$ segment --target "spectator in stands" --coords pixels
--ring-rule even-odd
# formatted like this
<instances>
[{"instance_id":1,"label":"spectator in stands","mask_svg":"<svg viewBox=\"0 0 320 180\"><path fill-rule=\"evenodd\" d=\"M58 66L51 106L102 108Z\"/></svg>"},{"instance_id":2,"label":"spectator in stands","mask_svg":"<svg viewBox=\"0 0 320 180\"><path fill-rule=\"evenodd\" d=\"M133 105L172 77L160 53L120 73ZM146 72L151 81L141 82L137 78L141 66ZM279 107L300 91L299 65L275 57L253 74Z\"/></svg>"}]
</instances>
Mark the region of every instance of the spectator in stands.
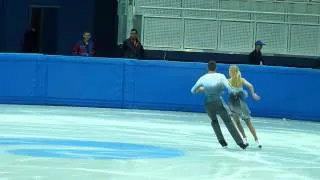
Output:
<instances>
[{"instance_id":1,"label":"spectator in stands","mask_svg":"<svg viewBox=\"0 0 320 180\"><path fill-rule=\"evenodd\" d=\"M83 35L83 39L76 44L74 45L73 49L73 53L74 55L83 56L93 56L95 55L94 44L91 38L91 34L88 32L84 32Z\"/></svg>"},{"instance_id":2,"label":"spectator in stands","mask_svg":"<svg viewBox=\"0 0 320 180\"><path fill-rule=\"evenodd\" d=\"M132 29L131 31L130 38L129 38L123 42L123 46L122 47L123 53L125 58L134 59L143 59L145 58L145 54L144 49L141 43L138 38L138 32L136 29Z\"/></svg>"},{"instance_id":3,"label":"spectator in stands","mask_svg":"<svg viewBox=\"0 0 320 180\"><path fill-rule=\"evenodd\" d=\"M259 40L257 42L256 40L255 46L255 50L252 51L249 55L249 64L258 65L263 65L264 63L262 58L262 54L261 51L263 46L266 45L263 41Z\"/></svg>"}]
</instances>

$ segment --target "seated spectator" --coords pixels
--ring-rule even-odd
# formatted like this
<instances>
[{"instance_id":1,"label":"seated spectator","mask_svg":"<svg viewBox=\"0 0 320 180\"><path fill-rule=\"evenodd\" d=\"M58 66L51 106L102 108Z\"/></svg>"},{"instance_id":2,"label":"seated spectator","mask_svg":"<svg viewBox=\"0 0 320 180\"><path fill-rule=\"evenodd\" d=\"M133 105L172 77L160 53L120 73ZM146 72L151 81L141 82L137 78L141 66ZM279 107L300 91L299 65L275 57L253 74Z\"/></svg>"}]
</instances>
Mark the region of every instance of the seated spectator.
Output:
<instances>
[{"instance_id":1,"label":"seated spectator","mask_svg":"<svg viewBox=\"0 0 320 180\"><path fill-rule=\"evenodd\" d=\"M125 58L134 59L143 59L145 58L144 49L141 43L138 38L138 33L136 29L132 29L131 31L130 38L129 38L123 42L123 47L122 45L123 53Z\"/></svg>"},{"instance_id":2,"label":"seated spectator","mask_svg":"<svg viewBox=\"0 0 320 180\"><path fill-rule=\"evenodd\" d=\"M74 45L73 49L73 53L74 55L83 56L93 56L95 55L94 44L92 40L91 39L91 34L88 32L84 32L83 35L83 39L76 44Z\"/></svg>"}]
</instances>

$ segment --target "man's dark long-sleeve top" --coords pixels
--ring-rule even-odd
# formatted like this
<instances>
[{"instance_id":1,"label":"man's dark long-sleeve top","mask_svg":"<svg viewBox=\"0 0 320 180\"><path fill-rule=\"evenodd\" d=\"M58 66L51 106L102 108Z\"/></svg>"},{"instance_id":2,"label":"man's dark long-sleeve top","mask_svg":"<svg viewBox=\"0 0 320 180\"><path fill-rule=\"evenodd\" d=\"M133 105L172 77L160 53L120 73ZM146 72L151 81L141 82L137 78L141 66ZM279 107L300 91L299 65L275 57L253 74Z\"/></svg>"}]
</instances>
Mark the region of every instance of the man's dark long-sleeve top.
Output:
<instances>
[{"instance_id":1,"label":"man's dark long-sleeve top","mask_svg":"<svg viewBox=\"0 0 320 180\"><path fill-rule=\"evenodd\" d=\"M262 55L261 51L256 50L252 51L249 55L249 64L258 65L260 65L260 63L264 64L262 57Z\"/></svg>"},{"instance_id":2,"label":"man's dark long-sleeve top","mask_svg":"<svg viewBox=\"0 0 320 180\"><path fill-rule=\"evenodd\" d=\"M129 38L123 42L123 47L122 45L123 50L124 58L135 59L145 59L145 54L144 49L142 45L139 40L134 41Z\"/></svg>"}]
</instances>

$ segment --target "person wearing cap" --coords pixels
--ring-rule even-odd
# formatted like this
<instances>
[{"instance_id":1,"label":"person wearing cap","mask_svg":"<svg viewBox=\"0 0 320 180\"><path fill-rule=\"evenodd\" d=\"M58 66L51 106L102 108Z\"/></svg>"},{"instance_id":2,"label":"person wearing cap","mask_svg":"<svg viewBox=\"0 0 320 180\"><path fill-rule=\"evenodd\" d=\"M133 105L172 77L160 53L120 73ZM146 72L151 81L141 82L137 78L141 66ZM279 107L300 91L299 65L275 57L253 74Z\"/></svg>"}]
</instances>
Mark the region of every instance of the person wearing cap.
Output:
<instances>
[{"instance_id":1,"label":"person wearing cap","mask_svg":"<svg viewBox=\"0 0 320 180\"><path fill-rule=\"evenodd\" d=\"M261 50L264 45L266 45L263 41L259 40L255 42L255 50L252 51L249 55L249 64L258 65L263 65L264 63L262 57L262 55Z\"/></svg>"}]
</instances>

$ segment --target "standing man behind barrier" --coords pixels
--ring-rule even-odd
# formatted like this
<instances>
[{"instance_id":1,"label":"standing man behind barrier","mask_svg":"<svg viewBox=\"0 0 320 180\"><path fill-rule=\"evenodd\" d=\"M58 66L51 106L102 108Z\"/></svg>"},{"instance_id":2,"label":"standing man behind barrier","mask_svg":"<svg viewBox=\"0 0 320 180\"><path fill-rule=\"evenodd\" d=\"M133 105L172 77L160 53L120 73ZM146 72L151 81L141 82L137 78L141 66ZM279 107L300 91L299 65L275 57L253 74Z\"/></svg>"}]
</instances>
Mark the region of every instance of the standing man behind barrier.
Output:
<instances>
[{"instance_id":1,"label":"standing man behind barrier","mask_svg":"<svg viewBox=\"0 0 320 180\"><path fill-rule=\"evenodd\" d=\"M258 65L263 65L264 63L262 58L262 54L261 51L264 45L266 45L263 41L259 40L255 42L255 50L252 51L249 55L249 64Z\"/></svg>"},{"instance_id":2,"label":"standing man behind barrier","mask_svg":"<svg viewBox=\"0 0 320 180\"><path fill-rule=\"evenodd\" d=\"M39 34L37 29L33 27L31 27L26 30L24 35L23 50L24 53L39 53Z\"/></svg>"},{"instance_id":3,"label":"standing man behind barrier","mask_svg":"<svg viewBox=\"0 0 320 180\"><path fill-rule=\"evenodd\" d=\"M83 39L78 42L73 48L73 55L84 56L93 56L95 55L94 44L92 40L91 39L91 34L88 32L84 32L83 35Z\"/></svg>"},{"instance_id":4,"label":"standing man behind barrier","mask_svg":"<svg viewBox=\"0 0 320 180\"><path fill-rule=\"evenodd\" d=\"M211 124L214 131L216 135L218 140L222 147L227 147L227 143L224 138L217 118L219 114L233 138L236 142L242 149L247 149L245 148L249 145L245 145L239 133L235 127L233 122L222 98L221 94L226 86L231 92L231 87L225 75L216 72L216 61L209 61L208 66L208 73L202 76L196 83L191 90L192 93L204 92L206 96L205 103L206 112L207 112L211 120Z\"/></svg>"},{"instance_id":5,"label":"standing man behind barrier","mask_svg":"<svg viewBox=\"0 0 320 180\"><path fill-rule=\"evenodd\" d=\"M143 59L145 58L145 54L144 49L141 43L138 38L138 32L136 29L132 29L131 31L130 38L129 38L123 42L123 46L122 46L124 57L124 58L135 59Z\"/></svg>"}]
</instances>

